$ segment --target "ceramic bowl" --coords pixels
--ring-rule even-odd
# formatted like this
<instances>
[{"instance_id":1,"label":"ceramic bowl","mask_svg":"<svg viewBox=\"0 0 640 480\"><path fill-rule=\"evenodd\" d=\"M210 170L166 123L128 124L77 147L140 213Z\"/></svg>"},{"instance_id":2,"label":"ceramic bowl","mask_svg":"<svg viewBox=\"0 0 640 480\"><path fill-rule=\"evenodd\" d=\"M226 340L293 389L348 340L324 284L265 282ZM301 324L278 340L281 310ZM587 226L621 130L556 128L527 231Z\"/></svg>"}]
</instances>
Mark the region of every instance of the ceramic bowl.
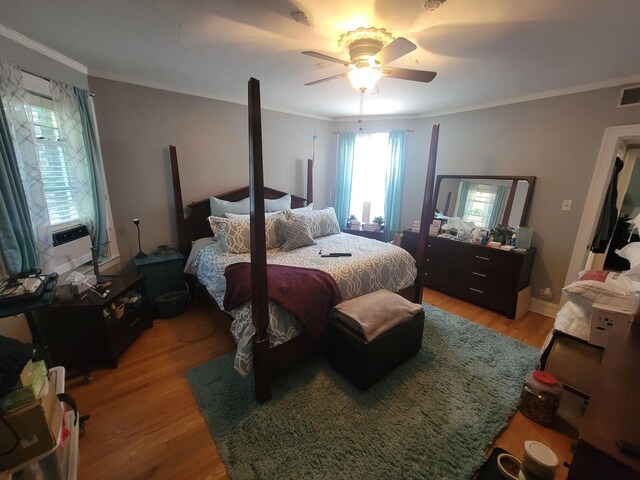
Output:
<instances>
[{"instance_id":1,"label":"ceramic bowl","mask_svg":"<svg viewBox=\"0 0 640 480\"><path fill-rule=\"evenodd\" d=\"M497 456L497 465L500 472L505 479L512 480L518 480L518 475L520 471L521 463L519 459L512 455L504 453Z\"/></svg>"}]
</instances>

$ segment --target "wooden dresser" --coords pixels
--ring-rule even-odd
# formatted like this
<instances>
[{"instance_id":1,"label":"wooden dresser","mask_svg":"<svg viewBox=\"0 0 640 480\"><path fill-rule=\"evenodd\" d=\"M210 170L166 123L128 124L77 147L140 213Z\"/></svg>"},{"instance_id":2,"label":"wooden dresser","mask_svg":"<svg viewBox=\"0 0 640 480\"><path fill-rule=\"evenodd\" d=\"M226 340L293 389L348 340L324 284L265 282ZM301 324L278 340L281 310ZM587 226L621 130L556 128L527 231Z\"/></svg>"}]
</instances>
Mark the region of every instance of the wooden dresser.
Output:
<instances>
[{"instance_id":1,"label":"wooden dresser","mask_svg":"<svg viewBox=\"0 0 640 480\"><path fill-rule=\"evenodd\" d=\"M472 243L430 236L426 256L426 267L423 273L423 285L463 299L501 313L510 318L516 318L527 311L530 295L529 281L536 249L530 249L523 253L518 253L490 248ZM418 234L406 229L403 233L402 246L415 257L417 249Z\"/></svg>"}]
</instances>

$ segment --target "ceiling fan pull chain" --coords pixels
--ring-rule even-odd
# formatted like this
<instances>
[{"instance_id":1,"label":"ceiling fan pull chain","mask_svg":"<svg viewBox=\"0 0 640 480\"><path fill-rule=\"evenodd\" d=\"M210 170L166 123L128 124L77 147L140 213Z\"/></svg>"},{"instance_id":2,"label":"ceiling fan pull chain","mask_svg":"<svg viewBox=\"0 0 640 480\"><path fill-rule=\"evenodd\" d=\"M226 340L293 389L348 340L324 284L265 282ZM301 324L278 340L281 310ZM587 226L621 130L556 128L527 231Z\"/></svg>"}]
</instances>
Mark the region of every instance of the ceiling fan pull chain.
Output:
<instances>
[{"instance_id":1,"label":"ceiling fan pull chain","mask_svg":"<svg viewBox=\"0 0 640 480\"><path fill-rule=\"evenodd\" d=\"M361 91L360 98L359 118L358 121L359 128L358 130L362 132L363 130L362 125L363 105L364 95L364 91Z\"/></svg>"}]
</instances>

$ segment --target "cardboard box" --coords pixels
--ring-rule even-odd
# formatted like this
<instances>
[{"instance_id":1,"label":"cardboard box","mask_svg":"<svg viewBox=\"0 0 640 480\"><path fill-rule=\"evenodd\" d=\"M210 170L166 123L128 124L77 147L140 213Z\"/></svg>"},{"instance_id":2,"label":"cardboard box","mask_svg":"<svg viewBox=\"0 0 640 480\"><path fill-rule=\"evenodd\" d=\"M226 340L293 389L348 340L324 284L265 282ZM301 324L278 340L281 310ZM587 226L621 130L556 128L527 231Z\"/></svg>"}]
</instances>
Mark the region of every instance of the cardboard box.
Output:
<instances>
[{"instance_id":1,"label":"cardboard box","mask_svg":"<svg viewBox=\"0 0 640 480\"><path fill-rule=\"evenodd\" d=\"M30 362L25 367L21 376L22 385L15 386L16 388L0 399L0 413L5 413L20 407L36 400L40 395L41 391L47 380L47 369L44 361Z\"/></svg>"},{"instance_id":2,"label":"cardboard box","mask_svg":"<svg viewBox=\"0 0 640 480\"><path fill-rule=\"evenodd\" d=\"M612 332L617 329L624 328L633 320L633 311L622 309L603 304L593 304L591 314L591 318L589 343L601 347L605 347Z\"/></svg>"},{"instance_id":3,"label":"cardboard box","mask_svg":"<svg viewBox=\"0 0 640 480\"><path fill-rule=\"evenodd\" d=\"M9 452L0 456L0 471L14 468L52 450L56 446L61 425L63 412L62 406L57 397L55 372L53 372L51 380L47 379L47 394L35 401L3 415L4 422L0 422L0 452Z\"/></svg>"}]
</instances>

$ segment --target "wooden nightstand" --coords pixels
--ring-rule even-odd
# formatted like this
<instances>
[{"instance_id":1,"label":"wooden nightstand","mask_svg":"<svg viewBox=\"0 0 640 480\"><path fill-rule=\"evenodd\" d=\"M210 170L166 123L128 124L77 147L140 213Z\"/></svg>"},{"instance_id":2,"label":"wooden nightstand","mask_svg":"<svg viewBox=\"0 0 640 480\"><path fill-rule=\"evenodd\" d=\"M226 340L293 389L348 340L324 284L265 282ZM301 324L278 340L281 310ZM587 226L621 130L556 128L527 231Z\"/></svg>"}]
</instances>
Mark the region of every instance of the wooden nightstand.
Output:
<instances>
[{"instance_id":1,"label":"wooden nightstand","mask_svg":"<svg viewBox=\"0 0 640 480\"><path fill-rule=\"evenodd\" d=\"M378 231L378 232L363 230L356 230L342 229L342 232L353 235L360 236L380 241L384 241L384 231Z\"/></svg>"},{"instance_id":2,"label":"wooden nightstand","mask_svg":"<svg viewBox=\"0 0 640 480\"><path fill-rule=\"evenodd\" d=\"M178 252L174 252L162 255L152 254L145 258L139 259L135 259L135 263L138 273L143 274L146 278L146 282L148 295L152 302L160 295L174 291L185 290L184 271L184 256Z\"/></svg>"}]
</instances>

